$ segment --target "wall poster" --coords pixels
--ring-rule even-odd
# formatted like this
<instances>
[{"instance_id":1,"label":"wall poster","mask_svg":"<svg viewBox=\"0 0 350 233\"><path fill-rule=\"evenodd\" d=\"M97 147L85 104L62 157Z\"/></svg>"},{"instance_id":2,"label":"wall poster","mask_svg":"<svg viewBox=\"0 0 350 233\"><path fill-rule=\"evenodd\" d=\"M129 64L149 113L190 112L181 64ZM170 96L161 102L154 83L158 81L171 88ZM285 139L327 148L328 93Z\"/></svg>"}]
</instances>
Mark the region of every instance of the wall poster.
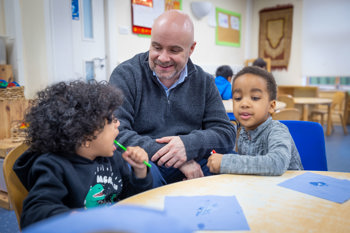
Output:
<instances>
[{"instance_id":1,"label":"wall poster","mask_svg":"<svg viewBox=\"0 0 350 233\"><path fill-rule=\"evenodd\" d=\"M131 0L132 10L132 31L134 34L145 35L151 35L151 28L153 24L154 19L167 10L176 9L182 10L182 0Z\"/></svg>"}]
</instances>

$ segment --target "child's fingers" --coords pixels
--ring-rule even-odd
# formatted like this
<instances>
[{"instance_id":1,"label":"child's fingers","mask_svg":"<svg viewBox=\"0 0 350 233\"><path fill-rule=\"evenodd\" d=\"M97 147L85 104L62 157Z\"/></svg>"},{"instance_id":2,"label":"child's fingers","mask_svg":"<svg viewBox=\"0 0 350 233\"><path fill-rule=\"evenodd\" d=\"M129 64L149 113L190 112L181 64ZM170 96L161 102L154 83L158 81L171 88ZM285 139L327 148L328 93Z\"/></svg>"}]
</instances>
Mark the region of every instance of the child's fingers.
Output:
<instances>
[{"instance_id":1,"label":"child's fingers","mask_svg":"<svg viewBox=\"0 0 350 233\"><path fill-rule=\"evenodd\" d=\"M132 166L134 165L137 166L144 165L143 161L147 161L148 163L148 155L142 148L138 147L128 147L126 151L122 154L123 158Z\"/></svg>"},{"instance_id":2,"label":"child's fingers","mask_svg":"<svg viewBox=\"0 0 350 233\"><path fill-rule=\"evenodd\" d=\"M220 154L214 154L210 156L209 155L207 165L210 171L210 172L215 173L219 173L220 171L222 156L224 155Z\"/></svg>"},{"instance_id":3,"label":"child's fingers","mask_svg":"<svg viewBox=\"0 0 350 233\"><path fill-rule=\"evenodd\" d=\"M147 161L148 163L148 155L142 148L138 147L128 147L126 151L122 154L122 156L126 162L128 162L131 166L136 177L141 178L145 178L147 174L147 170L148 170L146 166L143 162L143 161Z\"/></svg>"},{"instance_id":4,"label":"child's fingers","mask_svg":"<svg viewBox=\"0 0 350 233\"><path fill-rule=\"evenodd\" d=\"M126 156L124 157L123 155L124 160L128 163L133 167L140 167L141 165L141 163L135 163L134 160L133 160Z\"/></svg>"},{"instance_id":5,"label":"child's fingers","mask_svg":"<svg viewBox=\"0 0 350 233\"><path fill-rule=\"evenodd\" d=\"M129 163L131 164L129 165L136 164L142 164L143 162L142 158L133 154L127 153L128 152L124 152L122 155L122 156L124 159L125 160Z\"/></svg>"}]
</instances>

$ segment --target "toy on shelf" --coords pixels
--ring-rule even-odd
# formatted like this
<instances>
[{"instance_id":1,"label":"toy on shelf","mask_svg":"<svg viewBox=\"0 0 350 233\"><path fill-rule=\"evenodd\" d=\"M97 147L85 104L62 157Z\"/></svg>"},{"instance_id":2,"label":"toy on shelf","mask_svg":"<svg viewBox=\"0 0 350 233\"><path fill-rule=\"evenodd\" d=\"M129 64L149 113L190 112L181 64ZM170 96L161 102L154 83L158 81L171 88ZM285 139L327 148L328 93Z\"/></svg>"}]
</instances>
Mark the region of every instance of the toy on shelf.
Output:
<instances>
[{"instance_id":1,"label":"toy on shelf","mask_svg":"<svg viewBox=\"0 0 350 233\"><path fill-rule=\"evenodd\" d=\"M0 88L6 88L8 86L8 82L2 79L0 79Z\"/></svg>"},{"instance_id":2,"label":"toy on shelf","mask_svg":"<svg viewBox=\"0 0 350 233\"><path fill-rule=\"evenodd\" d=\"M19 87L20 85L16 82L15 81L11 82L8 83L6 80L0 79L0 88L15 87Z\"/></svg>"}]
</instances>

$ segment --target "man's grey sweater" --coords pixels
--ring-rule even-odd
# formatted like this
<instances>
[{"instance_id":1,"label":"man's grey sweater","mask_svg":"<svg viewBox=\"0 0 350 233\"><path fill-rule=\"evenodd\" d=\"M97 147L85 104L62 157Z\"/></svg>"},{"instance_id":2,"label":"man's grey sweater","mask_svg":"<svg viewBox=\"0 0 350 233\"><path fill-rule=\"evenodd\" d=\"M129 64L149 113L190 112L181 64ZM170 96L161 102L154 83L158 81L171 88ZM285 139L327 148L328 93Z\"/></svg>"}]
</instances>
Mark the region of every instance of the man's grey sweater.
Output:
<instances>
[{"instance_id":1,"label":"man's grey sweater","mask_svg":"<svg viewBox=\"0 0 350 233\"><path fill-rule=\"evenodd\" d=\"M282 175L287 170L302 170L303 168L299 154L291 135L290 134L288 128L284 124L274 120L270 116L265 122L252 131L246 131L242 126L236 146L238 149L238 154L225 154L223 157L221 162L220 173L248 174L271 175Z\"/></svg>"},{"instance_id":2,"label":"man's grey sweater","mask_svg":"<svg viewBox=\"0 0 350 233\"><path fill-rule=\"evenodd\" d=\"M125 97L123 105L116 111L116 115L120 122L118 141L127 146L133 146L137 145L145 149L150 158L165 144L158 144L154 139L166 136L180 136L185 146L188 160L194 159L198 160L204 156L209 155L211 150L215 149L219 152L224 153L231 151L234 145L235 130L228 118L219 93L215 85L213 76L203 71L200 67L193 64L190 59L187 64L188 74L184 81L171 90L168 97L164 89L157 80L149 66L148 61L148 52L134 56L129 60L122 63L116 67L111 76L110 83L121 89L124 93Z\"/></svg>"}]
</instances>

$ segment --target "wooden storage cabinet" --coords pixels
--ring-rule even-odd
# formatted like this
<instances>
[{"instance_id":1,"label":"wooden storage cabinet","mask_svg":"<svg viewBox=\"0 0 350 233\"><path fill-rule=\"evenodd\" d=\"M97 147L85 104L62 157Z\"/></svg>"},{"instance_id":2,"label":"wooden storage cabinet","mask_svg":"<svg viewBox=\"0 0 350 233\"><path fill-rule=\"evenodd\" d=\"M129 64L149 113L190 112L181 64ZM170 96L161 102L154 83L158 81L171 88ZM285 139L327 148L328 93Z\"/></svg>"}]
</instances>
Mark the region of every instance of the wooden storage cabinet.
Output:
<instances>
[{"instance_id":1,"label":"wooden storage cabinet","mask_svg":"<svg viewBox=\"0 0 350 233\"><path fill-rule=\"evenodd\" d=\"M288 94L293 96L294 97L317 97L319 94L319 88L314 86L286 86L280 85L282 86L278 86L278 95L283 95Z\"/></svg>"}]
</instances>

